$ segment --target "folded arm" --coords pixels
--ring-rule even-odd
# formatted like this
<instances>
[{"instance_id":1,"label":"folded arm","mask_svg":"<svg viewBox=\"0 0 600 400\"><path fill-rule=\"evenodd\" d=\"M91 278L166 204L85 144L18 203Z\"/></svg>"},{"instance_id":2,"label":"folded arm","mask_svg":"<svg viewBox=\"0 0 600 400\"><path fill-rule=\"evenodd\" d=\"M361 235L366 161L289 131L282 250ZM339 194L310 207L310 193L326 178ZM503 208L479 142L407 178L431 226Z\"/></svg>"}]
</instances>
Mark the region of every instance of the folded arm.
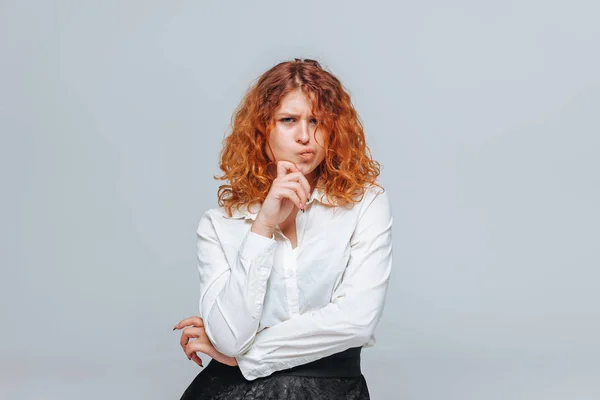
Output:
<instances>
[{"instance_id":1,"label":"folded arm","mask_svg":"<svg viewBox=\"0 0 600 400\"><path fill-rule=\"evenodd\" d=\"M392 219L391 208L387 194L385 192L373 198L360 218L351 239L351 250L350 257L341 282L333 293L332 302L320 309L311 311L273 326L258 333L248 351L235 357L245 378L251 380L269 375L274 372L310 362L345 350L349 348L362 346L370 340L382 312L392 265Z\"/></svg>"},{"instance_id":2,"label":"folded arm","mask_svg":"<svg viewBox=\"0 0 600 400\"><path fill-rule=\"evenodd\" d=\"M223 248L218 239L209 211L201 218L197 232L198 251L197 255L201 297L199 303L200 315L203 320L207 336L218 351L229 356L235 356L248 349L255 337L262 312L267 283L272 269L276 240L249 231L243 239L235 260L228 261Z\"/></svg>"}]
</instances>

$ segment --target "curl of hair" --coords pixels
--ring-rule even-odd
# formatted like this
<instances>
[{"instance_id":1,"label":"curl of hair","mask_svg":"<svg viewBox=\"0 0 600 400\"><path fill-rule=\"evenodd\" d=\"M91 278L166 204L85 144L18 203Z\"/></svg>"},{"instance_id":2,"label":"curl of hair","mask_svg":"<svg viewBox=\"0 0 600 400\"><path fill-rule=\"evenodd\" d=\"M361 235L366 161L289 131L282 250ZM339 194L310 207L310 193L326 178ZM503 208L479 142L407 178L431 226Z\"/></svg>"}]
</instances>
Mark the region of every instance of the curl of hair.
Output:
<instances>
[{"instance_id":1,"label":"curl of hair","mask_svg":"<svg viewBox=\"0 0 600 400\"><path fill-rule=\"evenodd\" d=\"M218 192L219 206L224 207L228 214L232 215L232 209L243 205L247 207L263 202L267 195L274 177L270 175L268 167L272 164L265 150L269 140L269 133L275 122L273 116L287 94L297 89L303 90L311 100L313 113L318 120L317 129L324 129L324 138L325 158L317 168L318 180L317 185L323 189L329 201L338 206L348 206L361 200L367 187L371 185L381 187L376 181L381 167L379 163L372 159L370 150L366 143L362 124L348 94L337 77L322 68L317 61L296 59L278 64L266 72L251 86L232 116L232 131L224 140L219 157L219 165L224 174L213 177L218 180L225 180L230 183L219 186Z\"/></svg>"}]
</instances>

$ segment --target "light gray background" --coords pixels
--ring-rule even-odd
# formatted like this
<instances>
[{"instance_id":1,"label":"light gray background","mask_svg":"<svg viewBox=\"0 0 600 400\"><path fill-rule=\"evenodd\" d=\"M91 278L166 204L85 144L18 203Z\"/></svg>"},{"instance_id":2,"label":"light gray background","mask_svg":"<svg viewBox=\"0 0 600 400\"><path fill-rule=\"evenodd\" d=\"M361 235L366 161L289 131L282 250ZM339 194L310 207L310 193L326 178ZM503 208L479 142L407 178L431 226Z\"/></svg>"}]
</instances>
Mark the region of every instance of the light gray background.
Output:
<instances>
[{"instance_id":1,"label":"light gray background","mask_svg":"<svg viewBox=\"0 0 600 400\"><path fill-rule=\"evenodd\" d=\"M373 154L384 166L381 180L393 198L395 262L386 308L378 329L378 345L363 352L364 372L374 399L426 400L431 399L600 399L599 224L600 7L594 1L478 1L349 2L61 1L0 0L1 268L0 398L7 399L176 399L200 369L183 355L172 324L196 311L195 229L202 212L216 205L217 154L232 113L252 80L276 63L294 57L317 58L344 82L363 120Z\"/></svg>"}]
</instances>

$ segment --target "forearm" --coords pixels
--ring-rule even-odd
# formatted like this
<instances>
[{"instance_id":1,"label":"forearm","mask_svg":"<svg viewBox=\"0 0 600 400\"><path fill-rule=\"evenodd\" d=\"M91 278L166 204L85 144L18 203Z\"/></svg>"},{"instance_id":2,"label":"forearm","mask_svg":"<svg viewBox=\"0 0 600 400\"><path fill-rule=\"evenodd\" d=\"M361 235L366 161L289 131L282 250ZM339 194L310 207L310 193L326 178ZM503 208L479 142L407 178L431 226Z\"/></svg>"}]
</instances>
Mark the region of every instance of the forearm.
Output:
<instances>
[{"instance_id":1,"label":"forearm","mask_svg":"<svg viewBox=\"0 0 600 400\"><path fill-rule=\"evenodd\" d=\"M221 275L211 282L200 301L200 313L204 320L206 333L218 351L229 356L234 356L246 350L252 342L256 333L262 312L267 283L272 269L275 240L254 233L249 231L241 245L234 265L222 271Z\"/></svg>"},{"instance_id":2,"label":"forearm","mask_svg":"<svg viewBox=\"0 0 600 400\"><path fill-rule=\"evenodd\" d=\"M345 350L349 348L362 346L369 341L379 320L382 308L374 303L372 307L361 302L348 301L341 304L331 303L320 309L311 311L271 327L257 334L253 343L246 353L236 356L239 366L246 379L254 379L267 376L274 372L311 362Z\"/></svg>"}]
</instances>

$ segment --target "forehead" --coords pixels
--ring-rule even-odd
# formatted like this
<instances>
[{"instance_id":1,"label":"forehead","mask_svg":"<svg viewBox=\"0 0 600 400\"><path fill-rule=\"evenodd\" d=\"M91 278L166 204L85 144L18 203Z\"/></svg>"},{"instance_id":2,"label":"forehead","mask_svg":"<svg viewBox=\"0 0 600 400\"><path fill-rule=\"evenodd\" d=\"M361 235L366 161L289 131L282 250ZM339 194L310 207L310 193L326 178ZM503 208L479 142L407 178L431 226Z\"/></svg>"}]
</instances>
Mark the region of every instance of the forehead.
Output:
<instances>
[{"instance_id":1,"label":"forehead","mask_svg":"<svg viewBox=\"0 0 600 400\"><path fill-rule=\"evenodd\" d=\"M276 112L307 112L311 110L314 104L314 95L306 92L300 89L296 89L286 95L282 98L279 106Z\"/></svg>"}]
</instances>

